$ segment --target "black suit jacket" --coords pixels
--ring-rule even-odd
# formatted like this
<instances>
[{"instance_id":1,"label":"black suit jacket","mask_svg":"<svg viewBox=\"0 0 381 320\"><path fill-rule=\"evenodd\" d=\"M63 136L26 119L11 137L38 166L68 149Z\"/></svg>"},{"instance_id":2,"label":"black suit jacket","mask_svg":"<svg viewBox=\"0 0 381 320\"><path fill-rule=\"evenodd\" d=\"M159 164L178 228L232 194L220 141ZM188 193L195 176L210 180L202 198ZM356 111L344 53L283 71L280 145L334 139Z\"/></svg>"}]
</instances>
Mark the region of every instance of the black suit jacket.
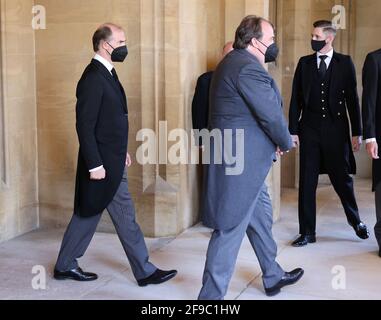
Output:
<instances>
[{"instance_id":1,"label":"black suit jacket","mask_svg":"<svg viewBox=\"0 0 381 320\"><path fill-rule=\"evenodd\" d=\"M84 72L78 84L76 94L77 98L76 111L76 127L80 146L79 150L75 194L74 213L84 217L92 216L102 213L112 200L121 182L124 170L128 143L128 114L126 97L122 86L114 78L103 64L93 59ZM89 170L103 165L106 171L106 179L99 181L90 180Z\"/></svg>"},{"instance_id":2,"label":"black suit jacket","mask_svg":"<svg viewBox=\"0 0 381 320\"><path fill-rule=\"evenodd\" d=\"M196 129L200 130L208 128L209 108L209 93L212 77L213 75L213 71L210 71L201 75L198 79L192 103L192 115L193 129Z\"/></svg>"},{"instance_id":3,"label":"black suit jacket","mask_svg":"<svg viewBox=\"0 0 381 320\"><path fill-rule=\"evenodd\" d=\"M359 99L357 91L357 84L355 68L353 63L351 57L334 52L329 68L331 68L331 76L329 94L329 110L332 118L338 120L341 118L345 120L348 139L348 154L345 155L348 160L349 166L349 173L356 174L356 162L351 145L347 110L349 115L351 124L352 136L361 136L362 132L361 115ZM301 58L297 66L293 83L292 95L289 114L289 130L292 135L300 135L300 125L303 118L303 111L308 110L313 80L314 72L317 72L317 58L316 54L306 56ZM319 172L324 175L327 171L322 165Z\"/></svg>"},{"instance_id":4,"label":"black suit jacket","mask_svg":"<svg viewBox=\"0 0 381 320\"><path fill-rule=\"evenodd\" d=\"M381 142L381 49L368 54L363 69L363 91L362 106L364 130L364 139L376 138L379 145ZM373 191L381 180L381 160L373 160Z\"/></svg>"},{"instance_id":5,"label":"black suit jacket","mask_svg":"<svg viewBox=\"0 0 381 320\"><path fill-rule=\"evenodd\" d=\"M334 52L330 67L332 72L329 101L331 114L333 118L347 117L347 110L350 117L352 132L352 136L362 136L362 131L360 105L357 90L357 84L355 68L353 63L351 57ZM295 135L299 135L299 127L302 111L307 109L310 97L313 73L317 70L317 58L315 54L301 58L296 69L293 85L289 116L289 126L291 134Z\"/></svg>"}]
</instances>

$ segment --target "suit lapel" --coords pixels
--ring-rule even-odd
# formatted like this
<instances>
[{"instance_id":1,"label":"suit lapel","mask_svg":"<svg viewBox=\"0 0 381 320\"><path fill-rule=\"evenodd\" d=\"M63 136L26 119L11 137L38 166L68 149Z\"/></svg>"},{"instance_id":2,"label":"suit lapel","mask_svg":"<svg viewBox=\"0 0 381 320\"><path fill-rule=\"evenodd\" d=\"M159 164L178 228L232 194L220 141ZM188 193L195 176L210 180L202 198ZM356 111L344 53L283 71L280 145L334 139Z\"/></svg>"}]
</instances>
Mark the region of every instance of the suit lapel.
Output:
<instances>
[{"instance_id":1,"label":"suit lapel","mask_svg":"<svg viewBox=\"0 0 381 320\"><path fill-rule=\"evenodd\" d=\"M100 72L112 86L119 98L121 103L122 103L123 110L127 113L127 105L126 98L124 90L120 84L121 83L117 82L107 69L107 68L103 66L103 64L98 61L94 59L93 58L92 63L97 67Z\"/></svg>"},{"instance_id":2,"label":"suit lapel","mask_svg":"<svg viewBox=\"0 0 381 320\"><path fill-rule=\"evenodd\" d=\"M330 65L331 71L330 90L330 95L331 97L335 96L332 94L335 92L337 92L337 86L339 82L339 75L340 77L338 70L340 67L340 60L335 51ZM330 103L331 107L332 106L336 105L334 103Z\"/></svg>"},{"instance_id":3,"label":"suit lapel","mask_svg":"<svg viewBox=\"0 0 381 320\"><path fill-rule=\"evenodd\" d=\"M303 79L304 86L305 90L304 89L305 95L304 93L305 105L307 106L309 102L311 91L313 77L317 74L317 62L316 54L310 56L310 58L306 63L306 69L302 77Z\"/></svg>"},{"instance_id":4,"label":"suit lapel","mask_svg":"<svg viewBox=\"0 0 381 320\"><path fill-rule=\"evenodd\" d=\"M120 83L120 88L122 93L124 105L124 109L126 113L128 113L127 104L127 100L125 92L123 87Z\"/></svg>"}]
</instances>

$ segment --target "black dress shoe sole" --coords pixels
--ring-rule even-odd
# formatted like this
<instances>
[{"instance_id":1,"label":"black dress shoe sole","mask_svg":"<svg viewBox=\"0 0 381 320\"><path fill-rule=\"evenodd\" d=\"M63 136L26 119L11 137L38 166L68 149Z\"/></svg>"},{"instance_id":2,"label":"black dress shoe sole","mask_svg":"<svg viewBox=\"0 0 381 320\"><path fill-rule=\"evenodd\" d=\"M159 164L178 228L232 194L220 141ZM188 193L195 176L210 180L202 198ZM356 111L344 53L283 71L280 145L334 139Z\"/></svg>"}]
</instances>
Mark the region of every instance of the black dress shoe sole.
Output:
<instances>
[{"instance_id":1,"label":"black dress shoe sole","mask_svg":"<svg viewBox=\"0 0 381 320\"><path fill-rule=\"evenodd\" d=\"M369 233L365 234L357 234L356 232L356 234L360 239L365 240L369 239L370 235Z\"/></svg>"},{"instance_id":2,"label":"black dress shoe sole","mask_svg":"<svg viewBox=\"0 0 381 320\"><path fill-rule=\"evenodd\" d=\"M311 240L306 243L301 244L299 243L292 243L292 246L298 248L308 246L306 245L316 243L316 239L312 240Z\"/></svg>"},{"instance_id":3,"label":"black dress shoe sole","mask_svg":"<svg viewBox=\"0 0 381 320\"><path fill-rule=\"evenodd\" d=\"M269 292L266 292L266 296L271 297L273 297L277 295L281 292L281 289L277 289L277 290Z\"/></svg>"},{"instance_id":4,"label":"black dress shoe sole","mask_svg":"<svg viewBox=\"0 0 381 320\"><path fill-rule=\"evenodd\" d=\"M80 279L75 277L67 276L54 275L54 279L61 281L66 280L72 280L82 282L87 282L94 281L98 279L98 277L91 278L85 279Z\"/></svg>"},{"instance_id":5,"label":"black dress shoe sole","mask_svg":"<svg viewBox=\"0 0 381 320\"><path fill-rule=\"evenodd\" d=\"M288 283L281 287L274 290L265 290L266 295L269 297L273 297L279 294L280 293L282 288L288 286L293 285L299 281L303 276L304 275L304 271L302 271L298 277L293 280L293 281Z\"/></svg>"},{"instance_id":6,"label":"black dress shoe sole","mask_svg":"<svg viewBox=\"0 0 381 320\"><path fill-rule=\"evenodd\" d=\"M354 230L357 237L363 240L365 240L369 239L370 235L370 233L367 227L365 225L365 227L358 230L357 226L352 225L354 224L349 223L349 224Z\"/></svg>"},{"instance_id":7,"label":"black dress shoe sole","mask_svg":"<svg viewBox=\"0 0 381 320\"><path fill-rule=\"evenodd\" d=\"M175 273L172 273L167 276L160 279L150 281L146 281L138 282L138 286L141 287L145 287L149 285L157 285L168 281L175 277L177 274L177 272L173 272Z\"/></svg>"}]
</instances>

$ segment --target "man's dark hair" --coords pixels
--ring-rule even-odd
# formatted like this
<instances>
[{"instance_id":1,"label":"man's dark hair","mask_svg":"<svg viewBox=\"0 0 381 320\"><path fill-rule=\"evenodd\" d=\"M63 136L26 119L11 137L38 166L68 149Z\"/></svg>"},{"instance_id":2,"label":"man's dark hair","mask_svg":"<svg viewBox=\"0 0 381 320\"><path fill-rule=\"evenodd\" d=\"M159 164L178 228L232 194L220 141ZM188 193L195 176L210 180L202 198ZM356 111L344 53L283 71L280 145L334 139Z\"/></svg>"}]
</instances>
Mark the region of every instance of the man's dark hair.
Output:
<instances>
[{"instance_id":1,"label":"man's dark hair","mask_svg":"<svg viewBox=\"0 0 381 320\"><path fill-rule=\"evenodd\" d=\"M263 21L270 23L274 29L273 24L267 20L261 17L253 15L249 15L243 19L236 31L235 37L235 41L233 45L233 49L246 49L249 45L253 38L260 40L263 38L262 23Z\"/></svg>"},{"instance_id":2,"label":"man's dark hair","mask_svg":"<svg viewBox=\"0 0 381 320\"><path fill-rule=\"evenodd\" d=\"M320 20L318 21L317 21L313 24L314 28L322 28L324 33L329 33L334 35L335 37L337 33L337 29L336 27L331 21L325 20Z\"/></svg>"},{"instance_id":3,"label":"man's dark hair","mask_svg":"<svg viewBox=\"0 0 381 320\"><path fill-rule=\"evenodd\" d=\"M100 43L102 41L110 41L110 40L112 36L112 31L110 27L106 25L103 25L97 29L94 34L92 39L94 52L98 52Z\"/></svg>"},{"instance_id":4,"label":"man's dark hair","mask_svg":"<svg viewBox=\"0 0 381 320\"><path fill-rule=\"evenodd\" d=\"M112 29L122 30L122 27L117 25L113 23L108 22L100 26L95 32L93 36L93 48L95 52L98 52L101 41L111 41L112 35Z\"/></svg>"}]
</instances>

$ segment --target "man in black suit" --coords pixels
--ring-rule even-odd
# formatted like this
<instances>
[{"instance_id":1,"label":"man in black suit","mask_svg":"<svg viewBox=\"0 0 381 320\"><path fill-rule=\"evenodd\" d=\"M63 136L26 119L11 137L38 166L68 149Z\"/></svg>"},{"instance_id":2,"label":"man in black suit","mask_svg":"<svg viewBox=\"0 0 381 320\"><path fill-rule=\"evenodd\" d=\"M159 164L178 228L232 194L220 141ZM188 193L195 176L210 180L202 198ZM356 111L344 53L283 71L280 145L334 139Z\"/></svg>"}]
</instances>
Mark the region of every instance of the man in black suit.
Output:
<instances>
[{"instance_id":1,"label":"man in black suit","mask_svg":"<svg viewBox=\"0 0 381 320\"><path fill-rule=\"evenodd\" d=\"M329 21L317 21L314 25L311 45L315 54L307 56L301 58L296 69L292 93L289 117L289 128L295 142L300 145L300 174L299 197L299 213L300 237L293 242L293 246L299 247L316 242L316 192L319 178L319 174L328 174L333 186L341 201L349 224L353 227L358 237L365 240L370 236L365 224L361 222L354 192L353 180L350 174L356 174L356 165L353 153L359 151L362 141L362 131L360 110L355 69L351 58L334 51L333 44L337 31L333 24ZM351 121L352 141L348 122L347 110Z\"/></svg>"},{"instance_id":2,"label":"man in black suit","mask_svg":"<svg viewBox=\"0 0 381 320\"><path fill-rule=\"evenodd\" d=\"M201 75L198 79L192 103L192 115L193 129L198 130L208 129L209 105L209 91L212 78L214 72L212 70ZM222 59L229 53L233 50L233 42L227 42L223 48L222 53Z\"/></svg>"},{"instance_id":3,"label":"man in black suit","mask_svg":"<svg viewBox=\"0 0 381 320\"><path fill-rule=\"evenodd\" d=\"M379 157L378 148L381 138L381 49L368 54L363 69L363 110L364 138L366 141L366 147L369 155L373 160L373 191L375 191L377 223L374 230L379 247L379 255L381 258L381 162Z\"/></svg>"},{"instance_id":4,"label":"man in black suit","mask_svg":"<svg viewBox=\"0 0 381 320\"><path fill-rule=\"evenodd\" d=\"M126 167L131 166L131 158L127 152L128 136L128 113L126 95L113 66L113 62L123 62L127 56L128 52L126 44L125 34L121 27L111 24L104 24L98 28L93 37L93 46L96 53L94 58L85 70L77 86L76 126L80 147L79 151L75 193L74 214L64 236L53 276L58 280L70 279L80 281L90 281L98 279L96 274L83 271L78 265L77 259L83 256L95 232L103 211L107 209L111 217L132 269L139 286L162 283L174 277L178 271L162 271L149 262L149 256L142 232L135 220L135 208L129 192Z\"/></svg>"}]
</instances>

